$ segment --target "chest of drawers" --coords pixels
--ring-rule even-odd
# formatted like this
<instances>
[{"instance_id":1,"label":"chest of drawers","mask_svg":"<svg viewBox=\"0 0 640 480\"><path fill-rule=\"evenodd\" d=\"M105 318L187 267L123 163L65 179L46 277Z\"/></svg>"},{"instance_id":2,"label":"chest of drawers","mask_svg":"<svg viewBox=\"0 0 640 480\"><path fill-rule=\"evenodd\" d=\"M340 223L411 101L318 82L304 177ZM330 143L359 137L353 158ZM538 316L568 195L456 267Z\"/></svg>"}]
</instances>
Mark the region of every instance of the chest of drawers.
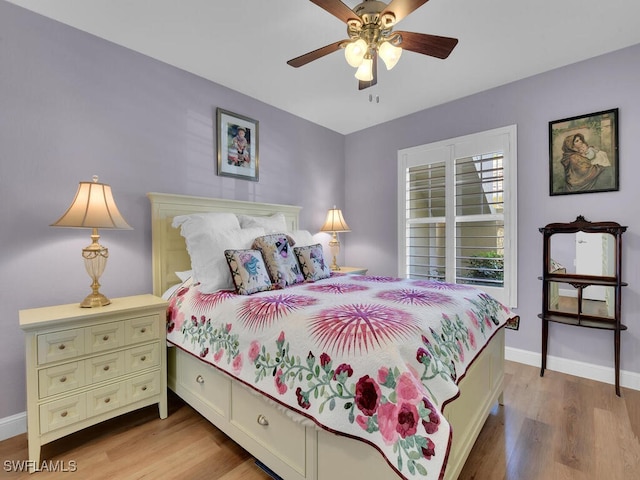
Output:
<instances>
[{"instance_id":1,"label":"chest of drawers","mask_svg":"<svg viewBox=\"0 0 640 480\"><path fill-rule=\"evenodd\" d=\"M32 464L39 465L42 445L89 426L145 406L158 403L160 418L167 418L166 370L166 340L165 317L167 302L151 294L112 299L111 304L104 307L89 309L73 304L23 310L19 311L20 325L25 332L29 458Z\"/></svg>"}]
</instances>

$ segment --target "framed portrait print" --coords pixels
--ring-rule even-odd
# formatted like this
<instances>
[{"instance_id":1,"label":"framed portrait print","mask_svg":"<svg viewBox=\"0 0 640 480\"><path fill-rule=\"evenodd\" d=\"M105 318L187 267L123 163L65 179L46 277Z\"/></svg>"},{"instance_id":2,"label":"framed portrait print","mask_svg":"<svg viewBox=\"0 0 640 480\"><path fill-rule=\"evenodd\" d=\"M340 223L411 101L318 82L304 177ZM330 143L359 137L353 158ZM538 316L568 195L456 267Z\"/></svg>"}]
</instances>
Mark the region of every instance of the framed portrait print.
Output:
<instances>
[{"instance_id":1,"label":"framed portrait print","mask_svg":"<svg viewBox=\"0 0 640 480\"><path fill-rule=\"evenodd\" d=\"M619 190L618 110L614 109L549 122L549 156L550 196L559 195L614 191Z\"/></svg>"},{"instance_id":2,"label":"framed portrait print","mask_svg":"<svg viewBox=\"0 0 640 480\"><path fill-rule=\"evenodd\" d=\"M218 175L238 178L257 182L259 178L258 133L259 122L250 118L217 108L217 171Z\"/></svg>"}]
</instances>

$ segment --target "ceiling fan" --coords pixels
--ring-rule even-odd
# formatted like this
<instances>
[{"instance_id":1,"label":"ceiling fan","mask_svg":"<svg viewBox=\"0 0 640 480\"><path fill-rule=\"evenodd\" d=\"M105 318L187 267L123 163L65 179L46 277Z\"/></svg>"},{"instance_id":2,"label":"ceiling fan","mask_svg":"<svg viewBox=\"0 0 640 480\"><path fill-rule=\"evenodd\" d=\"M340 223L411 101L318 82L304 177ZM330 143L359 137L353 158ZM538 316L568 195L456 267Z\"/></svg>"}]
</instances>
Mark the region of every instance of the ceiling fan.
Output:
<instances>
[{"instance_id":1,"label":"ceiling fan","mask_svg":"<svg viewBox=\"0 0 640 480\"><path fill-rule=\"evenodd\" d=\"M297 68L343 48L347 62L358 69L355 75L359 81L358 88L361 90L377 84L377 64L378 56L382 59L389 71L399 59L403 49L442 59L446 59L459 41L454 38L403 31L393 31L393 26L429 0L392 0L389 4L376 0L365 0L352 9L339 0L310 0L314 3L347 24L348 39L335 42L290 60L286 63Z\"/></svg>"}]
</instances>

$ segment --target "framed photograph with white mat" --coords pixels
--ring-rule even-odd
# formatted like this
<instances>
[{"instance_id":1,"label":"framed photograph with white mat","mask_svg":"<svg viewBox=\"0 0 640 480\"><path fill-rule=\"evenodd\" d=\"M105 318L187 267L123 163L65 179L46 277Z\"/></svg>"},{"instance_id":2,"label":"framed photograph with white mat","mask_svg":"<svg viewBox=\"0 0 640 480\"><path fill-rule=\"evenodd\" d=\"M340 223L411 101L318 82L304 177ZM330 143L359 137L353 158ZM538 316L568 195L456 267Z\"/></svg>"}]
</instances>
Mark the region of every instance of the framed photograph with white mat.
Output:
<instances>
[{"instance_id":1,"label":"framed photograph with white mat","mask_svg":"<svg viewBox=\"0 0 640 480\"><path fill-rule=\"evenodd\" d=\"M250 118L217 108L217 174L221 176L228 176L257 182L259 178L259 171L258 138L259 122Z\"/></svg>"}]
</instances>

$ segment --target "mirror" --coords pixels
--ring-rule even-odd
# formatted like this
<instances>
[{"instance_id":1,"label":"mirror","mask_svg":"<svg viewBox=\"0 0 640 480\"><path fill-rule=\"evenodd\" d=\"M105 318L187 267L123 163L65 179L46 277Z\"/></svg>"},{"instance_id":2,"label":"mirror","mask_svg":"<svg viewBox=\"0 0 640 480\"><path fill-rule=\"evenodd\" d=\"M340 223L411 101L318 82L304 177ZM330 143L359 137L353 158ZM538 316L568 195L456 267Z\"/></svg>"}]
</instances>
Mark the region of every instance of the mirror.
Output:
<instances>
[{"instance_id":1,"label":"mirror","mask_svg":"<svg viewBox=\"0 0 640 480\"><path fill-rule=\"evenodd\" d=\"M614 287L588 286L583 289L582 314L614 319L615 318L614 305ZM567 283L548 281L549 295L549 310L557 312L578 314L578 308L577 289ZM592 298L597 295L589 295L595 289L602 289L602 291L598 292L597 299Z\"/></svg>"},{"instance_id":2,"label":"mirror","mask_svg":"<svg viewBox=\"0 0 640 480\"><path fill-rule=\"evenodd\" d=\"M592 233L578 232L567 234L556 234L550 237L550 256L552 261L549 267L549 272L553 272L563 267L566 271L557 273L603 276L615 276L615 239L612 234L604 233Z\"/></svg>"},{"instance_id":3,"label":"mirror","mask_svg":"<svg viewBox=\"0 0 640 480\"><path fill-rule=\"evenodd\" d=\"M592 233L578 232L565 234L556 234L550 237L550 253L551 261L549 267L549 273L559 273L600 276L615 276L615 237L608 233ZM613 287L608 287L593 285L583 288L583 300L582 313L604 317L614 317L613 307L614 291ZM569 284L562 282L549 282L549 309L560 312L577 313L578 309L577 298L578 290Z\"/></svg>"}]
</instances>

